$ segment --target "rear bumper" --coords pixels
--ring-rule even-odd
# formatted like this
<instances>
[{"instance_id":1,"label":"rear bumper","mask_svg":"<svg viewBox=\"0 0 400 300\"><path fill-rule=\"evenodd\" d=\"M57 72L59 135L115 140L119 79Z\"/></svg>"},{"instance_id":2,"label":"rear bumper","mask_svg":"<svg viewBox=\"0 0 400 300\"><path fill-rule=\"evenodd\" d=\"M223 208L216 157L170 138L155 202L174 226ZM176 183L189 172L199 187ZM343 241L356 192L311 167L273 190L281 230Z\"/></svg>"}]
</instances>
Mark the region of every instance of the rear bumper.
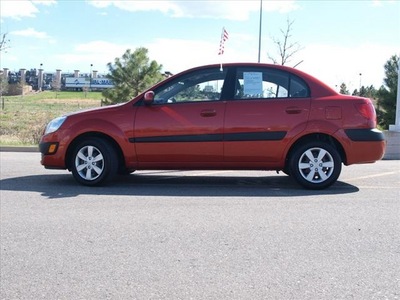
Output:
<instances>
[{"instance_id":1,"label":"rear bumper","mask_svg":"<svg viewBox=\"0 0 400 300\"><path fill-rule=\"evenodd\" d=\"M366 163L371 163L382 159L385 153L386 147L386 143L385 138L383 133L377 129L346 129L344 131L349 141L345 146L346 158L346 165Z\"/></svg>"},{"instance_id":2,"label":"rear bumper","mask_svg":"<svg viewBox=\"0 0 400 300\"><path fill-rule=\"evenodd\" d=\"M384 141L385 139L383 132L379 131L380 130L373 128L375 129L346 129L345 132L351 141L369 141L373 142Z\"/></svg>"}]
</instances>

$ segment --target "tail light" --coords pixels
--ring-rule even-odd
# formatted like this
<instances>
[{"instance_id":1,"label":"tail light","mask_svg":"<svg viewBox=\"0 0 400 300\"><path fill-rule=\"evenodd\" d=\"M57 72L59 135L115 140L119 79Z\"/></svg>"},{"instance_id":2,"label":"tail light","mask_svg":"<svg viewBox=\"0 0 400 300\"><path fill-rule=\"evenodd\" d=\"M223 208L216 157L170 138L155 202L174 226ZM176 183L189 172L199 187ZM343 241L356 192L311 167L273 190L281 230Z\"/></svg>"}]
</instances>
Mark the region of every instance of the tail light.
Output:
<instances>
[{"instance_id":1,"label":"tail light","mask_svg":"<svg viewBox=\"0 0 400 300\"><path fill-rule=\"evenodd\" d=\"M372 103L369 99L367 99L362 103L356 103L355 106L358 112L367 120L368 124L371 128L375 128L377 123L377 119L375 109Z\"/></svg>"}]
</instances>

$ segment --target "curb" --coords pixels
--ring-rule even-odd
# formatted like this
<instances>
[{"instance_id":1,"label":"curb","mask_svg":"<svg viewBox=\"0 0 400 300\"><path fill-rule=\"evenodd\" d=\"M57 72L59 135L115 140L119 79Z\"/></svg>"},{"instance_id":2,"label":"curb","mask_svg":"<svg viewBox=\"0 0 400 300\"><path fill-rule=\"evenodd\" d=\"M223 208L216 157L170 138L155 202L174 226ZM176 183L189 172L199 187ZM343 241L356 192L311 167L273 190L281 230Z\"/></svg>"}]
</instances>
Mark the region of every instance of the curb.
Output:
<instances>
[{"instance_id":1,"label":"curb","mask_svg":"<svg viewBox=\"0 0 400 300\"><path fill-rule=\"evenodd\" d=\"M386 141L386 152L383 158L383 159L388 160L399 160L400 158L400 132L398 131L384 131L384 133Z\"/></svg>"},{"instance_id":2,"label":"curb","mask_svg":"<svg viewBox=\"0 0 400 300\"><path fill-rule=\"evenodd\" d=\"M0 146L0 152L39 152L39 147L37 146Z\"/></svg>"}]
</instances>

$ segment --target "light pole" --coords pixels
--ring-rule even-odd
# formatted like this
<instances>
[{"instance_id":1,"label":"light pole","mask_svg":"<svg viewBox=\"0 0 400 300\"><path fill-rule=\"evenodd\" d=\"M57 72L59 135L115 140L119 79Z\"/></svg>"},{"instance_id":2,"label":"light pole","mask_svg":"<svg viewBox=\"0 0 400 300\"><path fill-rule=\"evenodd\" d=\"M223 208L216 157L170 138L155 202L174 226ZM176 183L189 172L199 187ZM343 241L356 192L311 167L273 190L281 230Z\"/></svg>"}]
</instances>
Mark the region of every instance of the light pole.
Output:
<instances>
[{"instance_id":1,"label":"light pole","mask_svg":"<svg viewBox=\"0 0 400 300\"><path fill-rule=\"evenodd\" d=\"M395 119L395 124L389 125L389 131L393 131L400 132L400 65L398 68L398 84L396 100L396 104Z\"/></svg>"},{"instance_id":2,"label":"light pole","mask_svg":"<svg viewBox=\"0 0 400 300\"><path fill-rule=\"evenodd\" d=\"M42 91L43 83L43 63L40 63L39 73L38 76L39 76L38 79L38 90L41 91Z\"/></svg>"},{"instance_id":3,"label":"light pole","mask_svg":"<svg viewBox=\"0 0 400 300\"><path fill-rule=\"evenodd\" d=\"M91 91L91 87L92 77L92 70L93 64L90 64L90 68L89 81L89 91Z\"/></svg>"},{"instance_id":4,"label":"light pole","mask_svg":"<svg viewBox=\"0 0 400 300\"><path fill-rule=\"evenodd\" d=\"M261 39L262 23L262 0L260 0L260 9L259 26L259 39L258 56L258 63L260 63L261 49Z\"/></svg>"}]
</instances>

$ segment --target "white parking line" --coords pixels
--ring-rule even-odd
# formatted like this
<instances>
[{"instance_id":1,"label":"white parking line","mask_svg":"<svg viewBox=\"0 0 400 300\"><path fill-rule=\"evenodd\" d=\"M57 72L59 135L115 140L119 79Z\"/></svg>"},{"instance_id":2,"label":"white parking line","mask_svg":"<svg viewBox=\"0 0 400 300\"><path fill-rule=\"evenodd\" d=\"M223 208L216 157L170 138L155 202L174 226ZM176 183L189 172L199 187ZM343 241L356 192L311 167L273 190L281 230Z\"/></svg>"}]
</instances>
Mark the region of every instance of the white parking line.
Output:
<instances>
[{"instance_id":1,"label":"white parking line","mask_svg":"<svg viewBox=\"0 0 400 300\"><path fill-rule=\"evenodd\" d=\"M378 177L382 177L384 176L398 174L400 175L400 171L391 171L393 172L388 172L377 174L370 175L366 176L359 177L346 179L346 181L354 181L358 180L374 178Z\"/></svg>"}]
</instances>

